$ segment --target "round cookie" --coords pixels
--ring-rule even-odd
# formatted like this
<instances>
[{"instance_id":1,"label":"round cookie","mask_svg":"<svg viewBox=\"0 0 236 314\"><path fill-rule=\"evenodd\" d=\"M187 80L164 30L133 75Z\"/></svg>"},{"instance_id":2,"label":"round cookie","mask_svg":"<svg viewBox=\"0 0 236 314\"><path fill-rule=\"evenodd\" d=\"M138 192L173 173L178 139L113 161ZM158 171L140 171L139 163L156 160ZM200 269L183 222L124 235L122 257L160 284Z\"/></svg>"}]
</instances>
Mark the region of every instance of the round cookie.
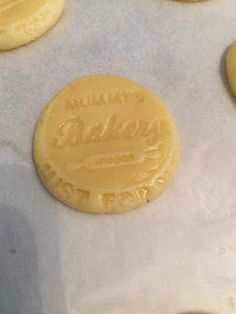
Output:
<instances>
[{"instance_id":1,"label":"round cookie","mask_svg":"<svg viewBox=\"0 0 236 314\"><path fill-rule=\"evenodd\" d=\"M73 208L88 212L99 213L114 213L123 212L141 206L159 196L167 187L175 172L179 155L179 139L174 121L169 111L155 94L142 86L125 78L106 75L98 75L80 79L69 85L51 101L41 115L36 128L34 140L34 156L39 176L45 186L57 199Z\"/></svg>"},{"instance_id":2,"label":"round cookie","mask_svg":"<svg viewBox=\"0 0 236 314\"><path fill-rule=\"evenodd\" d=\"M236 42L234 42L229 49L227 54L226 61L226 65L228 80L232 90L235 96L236 96Z\"/></svg>"},{"instance_id":3,"label":"round cookie","mask_svg":"<svg viewBox=\"0 0 236 314\"><path fill-rule=\"evenodd\" d=\"M38 38L48 31L57 21L61 15L64 7L64 0L0 0L0 50L9 50L26 44Z\"/></svg>"}]
</instances>

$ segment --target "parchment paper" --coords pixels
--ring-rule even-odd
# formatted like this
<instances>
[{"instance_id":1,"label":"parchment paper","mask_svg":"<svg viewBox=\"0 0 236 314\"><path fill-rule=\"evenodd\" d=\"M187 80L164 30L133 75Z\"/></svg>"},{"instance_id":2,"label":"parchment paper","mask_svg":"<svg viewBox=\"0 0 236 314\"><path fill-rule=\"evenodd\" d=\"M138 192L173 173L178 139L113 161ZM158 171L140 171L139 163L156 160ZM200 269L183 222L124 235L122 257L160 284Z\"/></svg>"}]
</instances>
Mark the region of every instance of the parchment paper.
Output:
<instances>
[{"instance_id":1,"label":"parchment paper","mask_svg":"<svg viewBox=\"0 0 236 314\"><path fill-rule=\"evenodd\" d=\"M0 313L7 314L178 314L195 310L225 314L236 312L236 103L229 91L224 72L224 56L227 48L236 38L236 0L214 0L193 4L189 4L167 0L67 0L64 15L54 29L33 44L0 54ZM96 73L107 73L124 76L141 83L150 88L162 98L171 110L176 119L181 138L181 163L176 177L168 190L161 198L145 207L125 214L112 216L97 216L76 212L59 203L47 193L38 180L32 158L32 140L36 120L44 107L57 92L74 79Z\"/></svg>"}]
</instances>

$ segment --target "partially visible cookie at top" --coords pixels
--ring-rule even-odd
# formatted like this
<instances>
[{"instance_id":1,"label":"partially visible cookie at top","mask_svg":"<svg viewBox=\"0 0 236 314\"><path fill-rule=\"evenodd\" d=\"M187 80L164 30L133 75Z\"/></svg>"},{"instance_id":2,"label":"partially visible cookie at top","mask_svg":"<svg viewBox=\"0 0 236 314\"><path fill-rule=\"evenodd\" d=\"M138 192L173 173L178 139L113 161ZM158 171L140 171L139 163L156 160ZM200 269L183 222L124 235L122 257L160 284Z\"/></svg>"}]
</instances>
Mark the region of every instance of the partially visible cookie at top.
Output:
<instances>
[{"instance_id":1,"label":"partially visible cookie at top","mask_svg":"<svg viewBox=\"0 0 236 314\"><path fill-rule=\"evenodd\" d=\"M0 0L0 50L9 50L26 44L37 39L45 33L57 22L63 11L64 5L64 0Z\"/></svg>"},{"instance_id":2,"label":"partially visible cookie at top","mask_svg":"<svg viewBox=\"0 0 236 314\"><path fill-rule=\"evenodd\" d=\"M173 1L184 2L198 2L209 1L207 0L175 0Z\"/></svg>"},{"instance_id":3,"label":"partially visible cookie at top","mask_svg":"<svg viewBox=\"0 0 236 314\"><path fill-rule=\"evenodd\" d=\"M168 186L175 172L179 157L179 139L174 120L168 109L155 94L141 85L125 78L106 75L98 75L81 79L70 84L51 101L42 113L37 124L34 140L34 156L38 172L44 186L60 201L73 208L92 213L117 213L126 211L143 205L158 197Z\"/></svg>"}]
</instances>

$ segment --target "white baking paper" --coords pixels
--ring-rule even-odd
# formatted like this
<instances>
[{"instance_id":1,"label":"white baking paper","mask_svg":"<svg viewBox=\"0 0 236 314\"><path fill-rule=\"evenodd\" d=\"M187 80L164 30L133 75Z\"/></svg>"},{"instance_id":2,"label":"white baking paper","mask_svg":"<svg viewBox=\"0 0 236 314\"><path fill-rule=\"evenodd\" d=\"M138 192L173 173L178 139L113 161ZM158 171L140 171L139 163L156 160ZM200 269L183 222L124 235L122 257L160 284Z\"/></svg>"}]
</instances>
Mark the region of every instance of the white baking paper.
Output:
<instances>
[{"instance_id":1,"label":"white baking paper","mask_svg":"<svg viewBox=\"0 0 236 314\"><path fill-rule=\"evenodd\" d=\"M210 0L205 2L190 4L168 0L67 0L64 15L54 29L34 43L12 51L0 52L0 314L178 314L193 311L209 312L223 314L236 312L236 103L231 94L225 77L224 62L226 50L236 38L236 0ZM159 199L140 209L124 214L112 216L98 216L76 212L58 202L45 191L36 174L32 156L32 142L35 123L41 111L54 95L74 79L97 73L106 73L128 77L150 88L162 98L175 116L181 139L181 162L176 177L167 192Z\"/></svg>"}]
</instances>

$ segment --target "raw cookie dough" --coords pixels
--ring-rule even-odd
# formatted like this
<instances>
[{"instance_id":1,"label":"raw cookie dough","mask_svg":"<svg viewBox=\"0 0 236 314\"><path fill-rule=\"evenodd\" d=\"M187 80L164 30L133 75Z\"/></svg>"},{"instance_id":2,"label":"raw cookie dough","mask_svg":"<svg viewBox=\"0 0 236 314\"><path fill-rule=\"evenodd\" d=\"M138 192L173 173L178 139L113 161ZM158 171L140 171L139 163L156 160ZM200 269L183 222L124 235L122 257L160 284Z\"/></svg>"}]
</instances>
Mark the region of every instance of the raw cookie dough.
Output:
<instances>
[{"instance_id":1,"label":"raw cookie dough","mask_svg":"<svg viewBox=\"0 0 236 314\"><path fill-rule=\"evenodd\" d=\"M159 196L167 187L176 170L179 154L179 142L175 123L169 111L155 94L142 86L125 78L105 75L98 75L80 79L69 85L52 100L41 115L36 128L34 143L34 156L39 176L45 186L57 199L73 208L88 212L99 213L115 213L127 211L140 206Z\"/></svg>"},{"instance_id":2,"label":"raw cookie dough","mask_svg":"<svg viewBox=\"0 0 236 314\"><path fill-rule=\"evenodd\" d=\"M199 2L208 1L206 0L175 0L173 1L186 2Z\"/></svg>"},{"instance_id":3,"label":"raw cookie dough","mask_svg":"<svg viewBox=\"0 0 236 314\"><path fill-rule=\"evenodd\" d=\"M7 50L15 48L28 43L38 38L50 29L57 21L61 15L64 7L64 0L0 0L0 50Z\"/></svg>"},{"instance_id":4,"label":"raw cookie dough","mask_svg":"<svg viewBox=\"0 0 236 314\"><path fill-rule=\"evenodd\" d=\"M226 64L228 80L232 90L235 96L236 96L236 42L234 42L228 51L226 59Z\"/></svg>"}]
</instances>

